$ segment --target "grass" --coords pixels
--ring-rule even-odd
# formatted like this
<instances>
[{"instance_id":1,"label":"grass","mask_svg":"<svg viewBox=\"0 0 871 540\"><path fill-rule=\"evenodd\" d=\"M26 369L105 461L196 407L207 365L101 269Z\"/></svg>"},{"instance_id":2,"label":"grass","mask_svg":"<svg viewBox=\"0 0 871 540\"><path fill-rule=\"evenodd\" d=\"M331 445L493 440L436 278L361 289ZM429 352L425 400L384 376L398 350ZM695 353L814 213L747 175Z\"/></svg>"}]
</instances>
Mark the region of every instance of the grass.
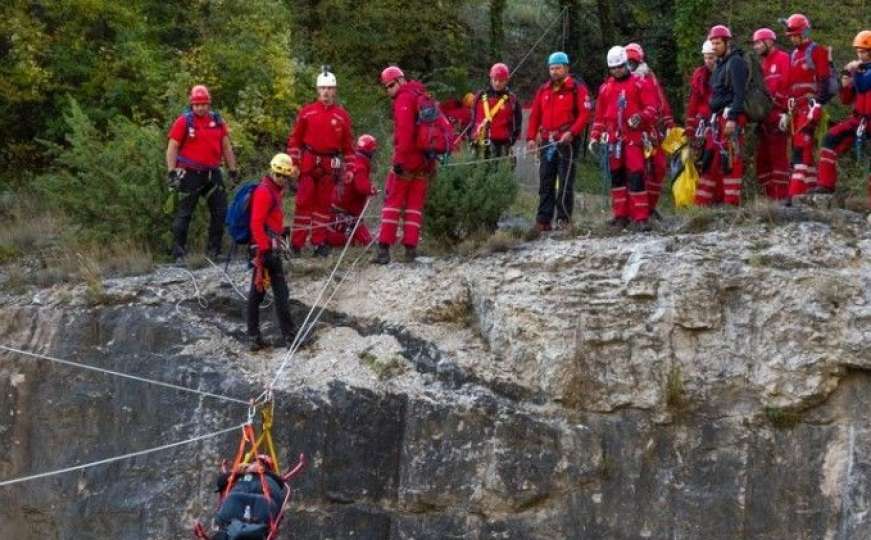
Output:
<instances>
[{"instance_id":1,"label":"grass","mask_svg":"<svg viewBox=\"0 0 871 540\"><path fill-rule=\"evenodd\" d=\"M470 296L467 290L460 297L449 300L428 310L425 316L426 322L433 323L439 323L456 324L467 327L473 326L475 322L475 315Z\"/></svg>"}]
</instances>

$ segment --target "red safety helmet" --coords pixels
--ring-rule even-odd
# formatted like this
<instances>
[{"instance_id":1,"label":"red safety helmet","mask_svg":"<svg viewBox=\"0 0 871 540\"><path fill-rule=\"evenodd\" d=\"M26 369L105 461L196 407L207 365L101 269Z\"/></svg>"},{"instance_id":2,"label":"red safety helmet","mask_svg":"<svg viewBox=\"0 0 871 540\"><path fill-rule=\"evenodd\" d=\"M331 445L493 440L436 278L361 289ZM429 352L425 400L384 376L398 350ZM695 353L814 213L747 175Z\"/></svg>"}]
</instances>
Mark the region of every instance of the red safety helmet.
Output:
<instances>
[{"instance_id":1,"label":"red safety helmet","mask_svg":"<svg viewBox=\"0 0 871 540\"><path fill-rule=\"evenodd\" d=\"M723 25L716 25L711 28L707 37L708 40L712 40L716 38L721 39L732 39L732 34L728 27Z\"/></svg>"},{"instance_id":2,"label":"red safety helmet","mask_svg":"<svg viewBox=\"0 0 871 540\"><path fill-rule=\"evenodd\" d=\"M497 63L492 66L490 70L489 75L491 79L500 80L508 80L510 77L510 71L507 65L503 63Z\"/></svg>"},{"instance_id":3,"label":"red safety helmet","mask_svg":"<svg viewBox=\"0 0 871 540\"><path fill-rule=\"evenodd\" d=\"M275 471L275 466L274 462L270 456L265 454L258 454L256 457L256 461L263 465L264 468L268 471Z\"/></svg>"},{"instance_id":4,"label":"red safety helmet","mask_svg":"<svg viewBox=\"0 0 871 540\"><path fill-rule=\"evenodd\" d=\"M211 102L210 94L208 88L204 85L195 85L191 90L189 98L190 105L199 104L210 104Z\"/></svg>"},{"instance_id":5,"label":"red safety helmet","mask_svg":"<svg viewBox=\"0 0 871 540\"><path fill-rule=\"evenodd\" d=\"M789 36L797 36L799 35L804 36L808 34L811 28L810 20L805 15L798 13L789 16L785 22L786 30L786 34Z\"/></svg>"},{"instance_id":6,"label":"red safety helmet","mask_svg":"<svg viewBox=\"0 0 871 540\"><path fill-rule=\"evenodd\" d=\"M752 39L753 42L760 41L768 39L775 41L776 39L776 35L774 31L768 28L760 28L754 32Z\"/></svg>"},{"instance_id":7,"label":"red safety helmet","mask_svg":"<svg viewBox=\"0 0 871 540\"><path fill-rule=\"evenodd\" d=\"M644 51L641 45L633 42L626 45L625 48L628 60L639 62L639 63L644 61L645 55Z\"/></svg>"},{"instance_id":8,"label":"red safety helmet","mask_svg":"<svg viewBox=\"0 0 871 540\"><path fill-rule=\"evenodd\" d=\"M375 152L377 148L377 139L373 136L369 134L362 134L357 140L356 146L357 150L361 151L369 155Z\"/></svg>"},{"instance_id":9,"label":"red safety helmet","mask_svg":"<svg viewBox=\"0 0 871 540\"><path fill-rule=\"evenodd\" d=\"M383 70L380 77L382 84L386 86L397 79L406 77L402 71L399 67L395 66L389 66Z\"/></svg>"}]
</instances>

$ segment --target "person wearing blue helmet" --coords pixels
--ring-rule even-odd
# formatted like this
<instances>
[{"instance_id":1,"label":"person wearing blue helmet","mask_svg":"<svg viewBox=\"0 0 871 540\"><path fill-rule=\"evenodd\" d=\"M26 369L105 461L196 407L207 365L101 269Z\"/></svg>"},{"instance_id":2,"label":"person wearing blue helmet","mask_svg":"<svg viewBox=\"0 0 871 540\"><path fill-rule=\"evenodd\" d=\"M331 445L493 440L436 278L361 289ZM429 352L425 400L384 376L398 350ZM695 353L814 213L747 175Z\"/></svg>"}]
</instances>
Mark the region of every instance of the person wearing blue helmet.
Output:
<instances>
[{"instance_id":1,"label":"person wearing blue helmet","mask_svg":"<svg viewBox=\"0 0 871 540\"><path fill-rule=\"evenodd\" d=\"M569 57L565 52L557 51L548 56L548 66L550 79L537 90L530 114L527 133L527 147L529 151L538 150L540 158L539 177L539 203L535 227L539 231L551 230L555 213L557 228L567 228L571 222L574 198L575 158L578 154L581 137L592 108L588 90L582 79L569 74Z\"/></svg>"}]
</instances>

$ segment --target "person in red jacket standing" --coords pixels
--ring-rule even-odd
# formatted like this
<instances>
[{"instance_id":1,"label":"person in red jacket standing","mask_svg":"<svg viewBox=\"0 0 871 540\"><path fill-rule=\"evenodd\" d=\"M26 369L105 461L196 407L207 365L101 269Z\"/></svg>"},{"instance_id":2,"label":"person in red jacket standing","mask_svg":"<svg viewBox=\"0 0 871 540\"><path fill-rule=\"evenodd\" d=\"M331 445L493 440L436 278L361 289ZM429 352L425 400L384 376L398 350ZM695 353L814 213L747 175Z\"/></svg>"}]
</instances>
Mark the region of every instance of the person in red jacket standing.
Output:
<instances>
[{"instance_id":1,"label":"person in red jacket standing","mask_svg":"<svg viewBox=\"0 0 871 540\"><path fill-rule=\"evenodd\" d=\"M417 146L415 129L418 110L418 99L427 93L425 86L418 81L406 79L401 69L390 65L381 72L381 81L391 99L394 125L392 169L388 175L385 188L386 196L382 210L378 251L373 261L378 264L390 263L390 247L396 240L400 217L404 222L402 242L405 248L405 262L413 262L416 257L423 217L422 213L426 198L428 183L436 174L436 161Z\"/></svg>"},{"instance_id":2,"label":"person in red jacket standing","mask_svg":"<svg viewBox=\"0 0 871 540\"><path fill-rule=\"evenodd\" d=\"M650 230L648 220L650 213L649 198L645 188L643 134L658 118L657 102L654 96L646 91L641 80L629 71L626 50L619 45L610 49L607 55L607 62L610 76L600 87L596 104L591 136L590 151L598 146L598 152L607 152L611 181L612 219L611 224L623 228L631 221L638 232Z\"/></svg>"},{"instance_id":3,"label":"person in red jacket standing","mask_svg":"<svg viewBox=\"0 0 871 540\"><path fill-rule=\"evenodd\" d=\"M472 120L472 137L478 157L486 158L508 156L520 135L522 124L522 109L515 95L508 87L510 72L508 66L503 63L497 63L490 68L490 83L488 87L477 94L474 102Z\"/></svg>"},{"instance_id":4,"label":"person in red jacket standing","mask_svg":"<svg viewBox=\"0 0 871 540\"><path fill-rule=\"evenodd\" d=\"M298 170L289 155L280 152L274 156L270 164L271 174L263 177L259 185L254 189L251 199L251 260L253 271L247 307L248 336L251 350L256 351L268 346L261 336L259 325L260 306L265 296L265 289L270 283L273 291L276 313L283 338L283 345L291 346L298 330L291 318L289 307L289 292L279 252L280 239L285 233L283 206L283 197L289 183L298 176Z\"/></svg>"},{"instance_id":5,"label":"person in red jacket standing","mask_svg":"<svg viewBox=\"0 0 871 540\"><path fill-rule=\"evenodd\" d=\"M786 33L795 47L790 55L790 66L783 88L775 97L775 102L778 107L786 112L780 117L780 127L791 137L792 149L791 163L792 168L788 189L788 198L803 194L817 185L817 170L815 162L816 141L815 132L822 117L822 105L830 99L828 84L831 74L829 63L829 54L827 48L819 46L810 39L811 25L809 19L801 14L793 14L786 21Z\"/></svg>"},{"instance_id":6,"label":"person in red jacket standing","mask_svg":"<svg viewBox=\"0 0 871 540\"><path fill-rule=\"evenodd\" d=\"M352 168L352 175L348 175L341 185L337 188L333 206L333 218L328 229L327 242L334 247L343 247L347 241L362 213L369 198L375 195L377 191L370 179L372 165L371 161L377 149L377 140L373 135L363 134L357 140L355 157ZM360 246L368 246L372 241L372 237L366 225L362 221L357 225L351 245Z\"/></svg>"},{"instance_id":7,"label":"person in red jacket standing","mask_svg":"<svg viewBox=\"0 0 871 540\"><path fill-rule=\"evenodd\" d=\"M788 141L787 136L779 127L779 117L786 111L774 106L766 119L757 125L756 172L757 180L769 198L778 200L786 198L789 179L789 166L787 145ZM790 66L789 54L775 46L776 36L774 31L768 28L760 28L754 32L752 39L754 51L761 59L761 67L766 87L772 97L782 92Z\"/></svg>"},{"instance_id":8,"label":"person in red jacket standing","mask_svg":"<svg viewBox=\"0 0 871 540\"><path fill-rule=\"evenodd\" d=\"M629 62L629 67L633 74L640 78L643 85L656 101L658 114L657 121L651 124L645 136L645 156L649 165L646 169L645 182L650 202L651 213L658 217L656 209L667 170L667 158L661 143L667 130L674 127L674 119L670 105L660 83L645 60L645 54L640 44L634 43L628 43L625 48Z\"/></svg>"},{"instance_id":9,"label":"person in red jacket standing","mask_svg":"<svg viewBox=\"0 0 871 540\"><path fill-rule=\"evenodd\" d=\"M578 152L580 138L590 115L592 107L587 88L583 81L569 74L569 59L566 53L557 51L551 54L548 59L550 79L537 90L530 113L527 132L527 150L534 151L538 146L540 159L539 176L539 202L536 220L536 230L541 231L551 230L555 211L558 228L567 228L571 223L574 201L575 158Z\"/></svg>"},{"instance_id":10,"label":"person in red jacket standing","mask_svg":"<svg viewBox=\"0 0 871 540\"><path fill-rule=\"evenodd\" d=\"M837 157L850 150L859 138L858 144L862 145L871 135L871 82L871 30L864 30L855 36L853 43L858 59L847 64L842 71L840 97L843 104L853 104L853 115L837 124L829 130L823 141L823 147L820 154L819 185L815 191L822 193L833 193L837 182ZM869 205L871 205L871 174L868 179Z\"/></svg>"},{"instance_id":11,"label":"person in red jacket standing","mask_svg":"<svg viewBox=\"0 0 871 540\"><path fill-rule=\"evenodd\" d=\"M310 232L315 255L324 257L329 254L330 248L326 241L335 184L351 172L347 166L353 158L352 120L345 109L336 102L336 77L325 68L317 78L318 100L302 107L287 142L287 152L300 169L300 178L293 223L292 250L297 255L304 246Z\"/></svg>"},{"instance_id":12,"label":"person in red jacket standing","mask_svg":"<svg viewBox=\"0 0 871 540\"><path fill-rule=\"evenodd\" d=\"M220 167L222 160L226 160L230 178L235 181L238 177L235 157L229 137L229 127L217 112L211 110L211 98L208 88L201 84L192 88L189 98L190 109L175 120L169 132L166 159L169 187L182 193L172 225L173 238L172 256L179 262L186 255L186 245L189 226L199 197L205 198L210 212L208 247L209 254L214 257L220 255L227 204L227 198Z\"/></svg>"},{"instance_id":13,"label":"person in red jacket standing","mask_svg":"<svg viewBox=\"0 0 871 540\"><path fill-rule=\"evenodd\" d=\"M690 92L686 108L685 123L685 129L688 138L697 148L704 144L704 129L711 116L711 112L709 102L711 95L710 79L716 65L716 57L712 43L706 39L702 47L703 65L696 68L691 76Z\"/></svg>"}]
</instances>

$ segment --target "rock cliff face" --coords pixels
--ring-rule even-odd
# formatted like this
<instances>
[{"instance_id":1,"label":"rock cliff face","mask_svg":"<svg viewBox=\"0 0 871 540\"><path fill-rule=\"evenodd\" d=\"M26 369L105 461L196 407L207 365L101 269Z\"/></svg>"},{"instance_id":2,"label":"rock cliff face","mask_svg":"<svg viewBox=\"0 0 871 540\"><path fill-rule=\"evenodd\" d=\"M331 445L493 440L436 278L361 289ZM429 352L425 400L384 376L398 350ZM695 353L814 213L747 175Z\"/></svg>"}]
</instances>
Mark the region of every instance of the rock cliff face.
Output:
<instances>
[{"instance_id":1,"label":"rock cliff face","mask_svg":"<svg viewBox=\"0 0 871 540\"><path fill-rule=\"evenodd\" d=\"M736 227L690 234L546 239L471 260L443 259L355 271L317 328L316 339L293 359L277 393L276 432L284 463L304 451L312 463L300 480L282 538L456 538L871 539L871 377L871 231L858 216L835 214L837 224L814 221ZM168 267L146 276L106 281L98 295L84 287L59 287L5 300L0 316L0 343L243 399L256 395L281 362L282 350L250 355L239 341L244 334L243 303L213 269L194 272L207 306L197 305L189 275ZM0 370L0 480L159 445L238 424L245 419L244 406L2 353ZM235 451L236 434L190 446L0 490L0 538L114 539L185 538L193 519L213 511L212 485L217 463ZM301 319L325 279L296 261L292 289L294 314Z\"/></svg>"}]
</instances>

